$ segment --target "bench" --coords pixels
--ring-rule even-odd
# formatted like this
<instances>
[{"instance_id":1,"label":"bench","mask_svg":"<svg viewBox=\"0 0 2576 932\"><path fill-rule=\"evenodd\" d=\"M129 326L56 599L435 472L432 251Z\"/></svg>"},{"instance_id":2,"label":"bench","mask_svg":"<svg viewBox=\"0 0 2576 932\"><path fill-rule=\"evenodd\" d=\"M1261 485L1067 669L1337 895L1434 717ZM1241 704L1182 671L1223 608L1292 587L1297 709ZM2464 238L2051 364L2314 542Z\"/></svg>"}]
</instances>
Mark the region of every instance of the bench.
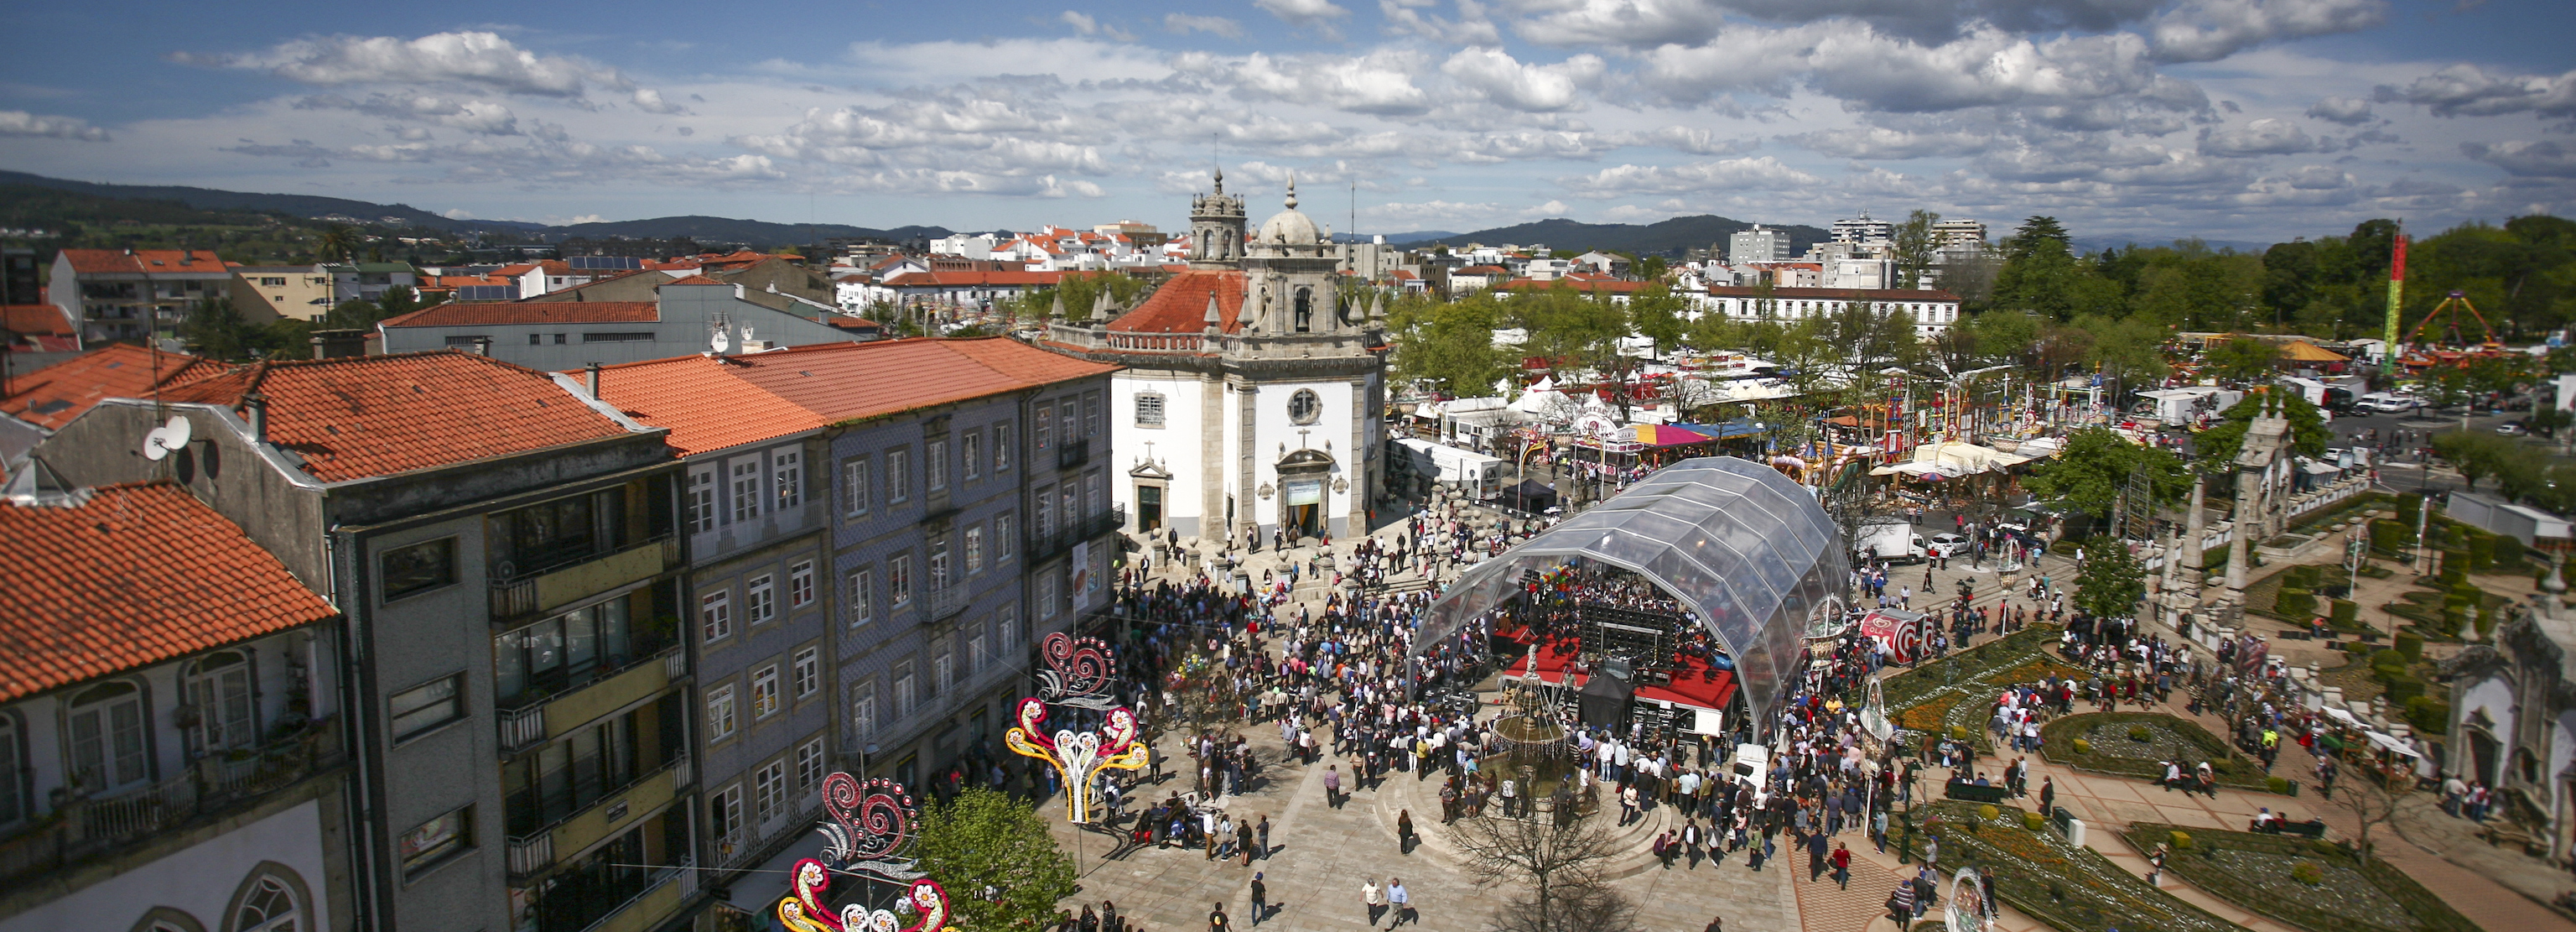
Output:
<instances>
[{"instance_id":1,"label":"bench","mask_svg":"<svg viewBox=\"0 0 2576 932\"><path fill-rule=\"evenodd\" d=\"M2320 820L2311 820L2306 822L2289 822L2277 821L2269 822L2261 833L2293 835L2313 839L2323 838L2327 826Z\"/></svg>"},{"instance_id":2,"label":"bench","mask_svg":"<svg viewBox=\"0 0 2576 932\"><path fill-rule=\"evenodd\" d=\"M2000 785L1978 786L1968 781L1947 781L1944 788L1945 798L1980 803L2002 804L2012 797L2009 787Z\"/></svg>"}]
</instances>

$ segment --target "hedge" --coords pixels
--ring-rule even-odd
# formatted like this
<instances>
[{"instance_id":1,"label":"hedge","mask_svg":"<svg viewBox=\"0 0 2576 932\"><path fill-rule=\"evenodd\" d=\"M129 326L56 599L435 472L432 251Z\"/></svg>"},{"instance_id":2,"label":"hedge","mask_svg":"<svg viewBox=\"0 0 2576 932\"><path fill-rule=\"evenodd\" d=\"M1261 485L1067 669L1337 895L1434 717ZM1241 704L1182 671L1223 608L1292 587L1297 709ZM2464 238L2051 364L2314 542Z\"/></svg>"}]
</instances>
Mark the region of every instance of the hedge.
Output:
<instances>
[{"instance_id":1,"label":"hedge","mask_svg":"<svg viewBox=\"0 0 2576 932\"><path fill-rule=\"evenodd\" d=\"M2229 849L2340 863L2352 867L2382 893L2402 906L2410 923L2388 924L2362 921L2309 908L2248 883L2242 873L2226 870L2216 858L2176 853L2168 856L2166 868L2216 898L2296 927L2364 932L2478 932L2479 927L2402 871L2376 857L2360 863L2357 853L2338 844L2289 836L2194 828L2195 847L2204 850ZM2135 821L2121 837L2142 854L2181 829L2177 826Z\"/></svg>"},{"instance_id":2,"label":"hedge","mask_svg":"<svg viewBox=\"0 0 2576 932\"><path fill-rule=\"evenodd\" d=\"M2274 610L2277 615L2290 621L2302 622L2316 616L2317 599L2310 590L2303 588L2290 588L2286 586L2277 591Z\"/></svg>"},{"instance_id":3,"label":"hedge","mask_svg":"<svg viewBox=\"0 0 2576 932\"><path fill-rule=\"evenodd\" d=\"M2331 619L2334 626L2348 629L2357 627L2358 602L2348 599L2335 599L2332 604Z\"/></svg>"},{"instance_id":4,"label":"hedge","mask_svg":"<svg viewBox=\"0 0 2576 932\"><path fill-rule=\"evenodd\" d=\"M2397 519L2410 528L2414 526L2420 518L2423 496L2417 493L2403 493L2398 496L2396 502Z\"/></svg>"},{"instance_id":5,"label":"hedge","mask_svg":"<svg viewBox=\"0 0 2576 932\"><path fill-rule=\"evenodd\" d=\"M2412 535L2412 526L2394 520L2380 519L2370 523L2371 545L2375 551L2385 554L2394 554L2404 549L2410 542Z\"/></svg>"},{"instance_id":6,"label":"hedge","mask_svg":"<svg viewBox=\"0 0 2576 932\"><path fill-rule=\"evenodd\" d=\"M2076 736L2100 724L2117 727L2133 723L2153 722L2168 728L2201 750L2211 765L2218 784L2232 788L2268 791L2272 789L2259 765L2248 760L2219 738L2195 723L2173 716L2154 713L2124 712L2097 712L2062 716L2043 726L2041 755L2046 761L2087 771L2154 780L2164 777L2154 762L2096 755L2089 746L2078 748Z\"/></svg>"}]
</instances>

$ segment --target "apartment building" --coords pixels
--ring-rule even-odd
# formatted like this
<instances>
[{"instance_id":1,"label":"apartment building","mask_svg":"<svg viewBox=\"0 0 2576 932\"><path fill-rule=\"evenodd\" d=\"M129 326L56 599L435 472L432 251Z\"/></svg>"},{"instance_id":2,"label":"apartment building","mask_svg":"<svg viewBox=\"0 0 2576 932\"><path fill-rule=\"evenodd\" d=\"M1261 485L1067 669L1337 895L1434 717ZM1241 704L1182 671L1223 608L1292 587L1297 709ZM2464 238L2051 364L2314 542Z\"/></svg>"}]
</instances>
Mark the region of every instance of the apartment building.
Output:
<instances>
[{"instance_id":1,"label":"apartment building","mask_svg":"<svg viewBox=\"0 0 2576 932\"><path fill-rule=\"evenodd\" d=\"M237 266L232 269L234 277L228 294L236 307L252 320L284 319L319 320L336 305L334 276L320 267L305 265L281 266Z\"/></svg>"},{"instance_id":2,"label":"apartment building","mask_svg":"<svg viewBox=\"0 0 2576 932\"><path fill-rule=\"evenodd\" d=\"M160 400L104 399L36 446L12 493L62 494L119 483L169 481L229 520L348 620L338 656L350 759L344 866L356 927L426 932L644 932L676 917L696 895L688 655L680 644L683 578L677 507L680 467L656 429L584 397L575 383L470 353L438 352L258 363L160 391ZM135 454L145 435L176 416L190 425L190 439L157 462Z\"/></svg>"},{"instance_id":3,"label":"apartment building","mask_svg":"<svg viewBox=\"0 0 2576 932\"><path fill-rule=\"evenodd\" d=\"M46 295L80 330L83 343L142 339L149 335L172 337L191 306L205 297L229 295L234 271L211 251L66 249L57 252Z\"/></svg>"},{"instance_id":4,"label":"apartment building","mask_svg":"<svg viewBox=\"0 0 2576 932\"><path fill-rule=\"evenodd\" d=\"M590 363L627 363L709 351L713 335L723 334L726 351L755 351L780 346L849 341L869 336L812 317L778 310L744 299L744 285L696 277L664 281L649 292L646 300L524 301L447 303L378 322L385 352L394 353L451 348L479 352L520 365L551 371L574 370Z\"/></svg>"},{"instance_id":5,"label":"apartment building","mask_svg":"<svg viewBox=\"0 0 2576 932\"><path fill-rule=\"evenodd\" d=\"M354 906L345 866L348 815L339 614L234 524L169 481L157 481L19 499L0 508L0 536L11 543L0 576L13 596L0 607L0 638L11 644L9 671L0 677L0 932L50 932L69 929L310 930L350 928Z\"/></svg>"}]
</instances>

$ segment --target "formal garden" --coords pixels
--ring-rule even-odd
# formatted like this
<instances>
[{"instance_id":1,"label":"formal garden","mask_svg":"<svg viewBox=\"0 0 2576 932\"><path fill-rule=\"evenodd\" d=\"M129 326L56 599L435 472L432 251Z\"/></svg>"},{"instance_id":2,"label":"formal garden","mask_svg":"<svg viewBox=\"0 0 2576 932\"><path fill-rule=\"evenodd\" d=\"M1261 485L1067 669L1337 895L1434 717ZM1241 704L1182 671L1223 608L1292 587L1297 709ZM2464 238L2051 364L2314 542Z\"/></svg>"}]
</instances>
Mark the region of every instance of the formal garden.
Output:
<instances>
[{"instance_id":1,"label":"formal garden","mask_svg":"<svg viewBox=\"0 0 2576 932\"><path fill-rule=\"evenodd\" d=\"M2166 870L2217 898L2291 925L2322 932L2474 932L2479 928L2394 866L2376 857L2365 863L2343 844L2294 836L2182 828L2171 824L2133 823L2122 837L2144 855L2160 844L2167 846Z\"/></svg>"},{"instance_id":2,"label":"formal garden","mask_svg":"<svg viewBox=\"0 0 2576 932\"><path fill-rule=\"evenodd\" d=\"M2071 845L2041 815L2015 807L1944 801L1916 810L1936 814L1941 868L1973 867L1993 875L1996 897L2023 913L2063 932L2230 932L2241 928L2145 882L2090 848Z\"/></svg>"},{"instance_id":3,"label":"formal garden","mask_svg":"<svg viewBox=\"0 0 2576 932\"><path fill-rule=\"evenodd\" d=\"M1882 689L1895 727L1911 733L1907 745L1927 734L1942 734L1972 741L1981 755L1993 753L1984 731L1994 700L2006 686L2039 681L2046 677L2075 675L2081 671L2058 661L2055 651L2062 628L2052 625L2034 625L1998 639L1887 676Z\"/></svg>"},{"instance_id":4,"label":"formal garden","mask_svg":"<svg viewBox=\"0 0 2576 932\"><path fill-rule=\"evenodd\" d=\"M2096 712L2063 716L2042 726L2042 757L2049 762L2079 770L2152 780L2164 777L2163 762L2174 761L2189 775L2202 760L2210 763L2215 781L2222 787L2295 794L2296 783L2267 775L2256 762L2239 754L2223 740L2197 724L2166 714L2135 712Z\"/></svg>"}]
</instances>

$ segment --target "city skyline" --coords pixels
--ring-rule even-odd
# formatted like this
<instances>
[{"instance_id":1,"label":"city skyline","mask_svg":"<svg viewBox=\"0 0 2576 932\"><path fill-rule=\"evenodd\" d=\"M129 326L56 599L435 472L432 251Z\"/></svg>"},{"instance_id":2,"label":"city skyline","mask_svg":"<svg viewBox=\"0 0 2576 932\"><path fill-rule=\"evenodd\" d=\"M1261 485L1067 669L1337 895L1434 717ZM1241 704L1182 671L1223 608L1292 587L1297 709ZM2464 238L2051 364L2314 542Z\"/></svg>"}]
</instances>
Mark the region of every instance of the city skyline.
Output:
<instances>
[{"instance_id":1,"label":"city skyline","mask_svg":"<svg viewBox=\"0 0 2576 932\"><path fill-rule=\"evenodd\" d=\"M1292 171L1320 221L1365 232L1480 229L1552 217L1639 224L1692 213L1817 226L1864 211L1892 219L1915 207L1988 221L1999 235L2027 214L2055 214L2080 236L2261 240L2340 234L2360 218L2398 216L2418 231L2576 208L2576 148L2557 139L2576 115L2576 71L2543 40L2570 12L2532 0L2433 3L2396 0L2019 0L1891 6L1578 0L1547 2L1261 0L1237 7L1031 6L972 20L911 8L771 8L710 24L704 8L622 7L614 23L564 10L461 6L446 23L396 23L362 10L290 2L238 9L29 10L29 28L57 38L0 69L0 166L64 178L342 196L471 217L557 223L689 214L886 227L1015 228L1133 218L1177 229L1180 199L1222 165L1231 188L1273 205ZM140 40L119 25L148 14L157 26Z\"/></svg>"}]
</instances>

